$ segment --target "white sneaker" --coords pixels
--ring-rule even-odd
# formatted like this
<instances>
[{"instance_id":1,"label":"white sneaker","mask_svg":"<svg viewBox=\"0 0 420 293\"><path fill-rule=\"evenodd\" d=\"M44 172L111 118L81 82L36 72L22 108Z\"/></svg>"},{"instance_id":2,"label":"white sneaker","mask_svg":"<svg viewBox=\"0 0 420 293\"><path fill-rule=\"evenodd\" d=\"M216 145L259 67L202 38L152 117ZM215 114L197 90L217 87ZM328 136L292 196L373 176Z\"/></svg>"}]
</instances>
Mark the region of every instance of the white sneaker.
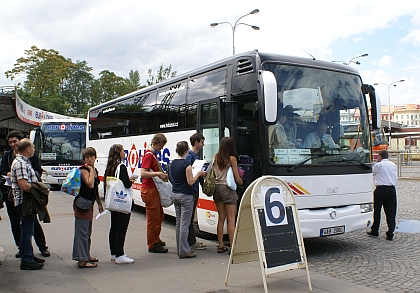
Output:
<instances>
[{"instance_id":1,"label":"white sneaker","mask_svg":"<svg viewBox=\"0 0 420 293\"><path fill-rule=\"evenodd\" d=\"M110 259L111 261L115 261L116 256L115 255L111 255Z\"/></svg>"},{"instance_id":2,"label":"white sneaker","mask_svg":"<svg viewBox=\"0 0 420 293\"><path fill-rule=\"evenodd\" d=\"M135 260L128 257L126 255L122 255L120 256L115 258L115 264L127 264L135 262L133 261Z\"/></svg>"}]
</instances>

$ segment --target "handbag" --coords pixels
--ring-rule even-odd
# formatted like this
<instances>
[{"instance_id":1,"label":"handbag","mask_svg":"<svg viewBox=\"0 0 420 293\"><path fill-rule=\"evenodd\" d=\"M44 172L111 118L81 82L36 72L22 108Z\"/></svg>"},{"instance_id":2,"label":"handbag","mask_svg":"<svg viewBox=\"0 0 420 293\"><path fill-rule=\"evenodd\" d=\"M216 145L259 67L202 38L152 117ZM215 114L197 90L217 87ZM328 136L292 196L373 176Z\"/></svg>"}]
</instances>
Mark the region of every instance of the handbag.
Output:
<instances>
[{"instance_id":1,"label":"handbag","mask_svg":"<svg viewBox=\"0 0 420 293\"><path fill-rule=\"evenodd\" d=\"M214 158L212 164L210 167L210 171L202 186L202 189L203 193L210 197L214 194L216 186L215 182L214 163Z\"/></svg>"},{"instance_id":2,"label":"handbag","mask_svg":"<svg viewBox=\"0 0 420 293\"><path fill-rule=\"evenodd\" d=\"M173 195L172 190L172 184L169 180L165 181L159 178L159 176L154 176L152 178L158 191L160 198L160 200L162 207L166 208L172 205L173 204L173 200L172 195ZM165 173L162 168L161 164L159 162L156 157L154 157L157 163L160 172ZM149 172L154 172L151 168Z\"/></svg>"},{"instance_id":3,"label":"handbag","mask_svg":"<svg viewBox=\"0 0 420 293\"><path fill-rule=\"evenodd\" d=\"M237 187L234 177L232 167L229 167L227 172L226 181L227 184L230 189L236 191Z\"/></svg>"},{"instance_id":4,"label":"handbag","mask_svg":"<svg viewBox=\"0 0 420 293\"><path fill-rule=\"evenodd\" d=\"M75 200L76 207L77 207L79 211L84 212L88 212L91 208L92 204L93 206L93 201L85 198L81 196L77 196Z\"/></svg>"},{"instance_id":5,"label":"handbag","mask_svg":"<svg viewBox=\"0 0 420 293\"><path fill-rule=\"evenodd\" d=\"M120 168L121 164L117 167L115 177L111 176L106 176L106 184L105 205L105 209L112 211L119 212L127 214L131 213L132 206L133 196L132 188L126 188L123 183L119 178Z\"/></svg>"}]
</instances>

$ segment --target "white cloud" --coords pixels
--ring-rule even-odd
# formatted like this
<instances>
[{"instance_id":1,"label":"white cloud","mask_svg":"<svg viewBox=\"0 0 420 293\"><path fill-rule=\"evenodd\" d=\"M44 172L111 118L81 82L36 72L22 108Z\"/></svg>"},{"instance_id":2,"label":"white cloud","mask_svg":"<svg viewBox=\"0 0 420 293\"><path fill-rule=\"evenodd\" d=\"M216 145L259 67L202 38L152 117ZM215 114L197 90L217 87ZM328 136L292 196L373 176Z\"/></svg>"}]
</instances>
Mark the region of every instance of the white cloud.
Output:
<instances>
[{"instance_id":1,"label":"white cloud","mask_svg":"<svg viewBox=\"0 0 420 293\"><path fill-rule=\"evenodd\" d=\"M392 68L393 66L393 61L394 61L392 57L388 55L387 55L385 56L384 56L380 59L379 64L381 67Z\"/></svg>"},{"instance_id":2,"label":"white cloud","mask_svg":"<svg viewBox=\"0 0 420 293\"><path fill-rule=\"evenodd\" d=\"M232 54L232 30L227 23L211 29L209 25L213 22L235 22L238 18L256 8L260 9L260 13L244 17L240 22L259 26L261 30L255 31L244 25L238 26L235 32L235 48L237 53L256 49L260 51L307 57L302 48L320 60L346 60L364 53L369 53L369 57L358 59L362 63L356 68L361 70L364 82L383 82L396 80L404 73L416 80L415 67L418 63L414 61L412 46L420 46L418 29L420 25L420 1L402 1L396 5L392 0L356 0L349 2L343 8L343 2L330 0L318 2L309 0L287 1L215 0L203 3L190 0L163 0L159 1L129 0L98 0L94 1L76 0L70 1L42 0L33 1L19 0L10 1L0 0L4 12L0 20L0 38L7 41L7 46L3 46L0 56L0 85L12 84L2 73L12 68L16 59L24 55L24 51L35 45L39 48L57 50L64 56L73 60L85 60L94 70L95 75L106 69L126 78L130 69L139 70L142 84L146 81L148 68L156 69L162 63L181 73L191 70L226 57ZM398 38L404 43L400 52L388 39L373 43L376 34L395 27L402 17L410 32L402 30ZM413 92L420 92L420 82L412 82ZM348 48L342 49L341 44L348 44Z\"/></svg>"},{"instance_id":3,"label":"white cloud","mask_svg":"<svg viewBox=\"0 0 420 293\"><path fill-rule=\"evenodd\" d=\"M413 44L415 46L420 46L420 29L418 29L411 32L407 35L401 39L402 42L409 43L409 42Z\"/></svg>"}]
</instances>

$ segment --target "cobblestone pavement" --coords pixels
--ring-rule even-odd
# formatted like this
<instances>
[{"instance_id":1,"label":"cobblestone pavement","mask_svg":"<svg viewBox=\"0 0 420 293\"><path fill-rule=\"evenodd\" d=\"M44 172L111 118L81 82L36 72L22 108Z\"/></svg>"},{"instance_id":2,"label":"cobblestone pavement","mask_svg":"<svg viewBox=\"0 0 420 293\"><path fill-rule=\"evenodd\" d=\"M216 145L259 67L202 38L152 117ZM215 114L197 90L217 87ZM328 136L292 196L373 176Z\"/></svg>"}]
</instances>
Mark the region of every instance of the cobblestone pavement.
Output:
<instances>
[{"instance_id":1,"label":"cobblestone pavement","mask_svg":"<svg viewBox=\"0 0 420 293\"><path fill-rule=\"evenodd\" d=\"M305 247L310 269L322 274L326 274L337 278L346 280L354 284L375 288L388 292L420 292L420 233L408 233L398 232L398 225L401 220L418 220L420 226L420 214L418 210L420 206L420 180L407 180L401 179L397 188L398 205L397 212L397 228L393 242L385 240L386 227L385 216L382 212L380 234L377 238L367 236L365 231L357 231L338 236L305 240Z\"/></svg>"}]
</instances>

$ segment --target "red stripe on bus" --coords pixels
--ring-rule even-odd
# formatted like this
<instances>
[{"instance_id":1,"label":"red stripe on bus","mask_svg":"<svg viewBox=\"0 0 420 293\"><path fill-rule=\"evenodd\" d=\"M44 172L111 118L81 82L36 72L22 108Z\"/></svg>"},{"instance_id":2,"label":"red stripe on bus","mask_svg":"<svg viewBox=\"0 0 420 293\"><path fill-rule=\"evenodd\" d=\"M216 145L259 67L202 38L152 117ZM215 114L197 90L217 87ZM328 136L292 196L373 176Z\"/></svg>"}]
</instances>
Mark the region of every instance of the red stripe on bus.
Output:
<instances>
[{"instance_id":1,"label":"red stripe on bus","mask_svg":"<svg viewBox=\"0 0 420 293\"><path fill-rule=\"evenodd\" d=\"M216 206L213 200L212 199L208 199L200 198L198 199L197 208L198 208L211 211L217 212Z\"/></svg>"},{"instance_id":2,"label":"red stripe on bus","mask_svg":"<svg viewBox=\"0 0 420 293\"><path fill-rule=\"evenodd\" d=\"M292 184L288 182L289 187L295 192L298 194L303 195L301 194L305 194L303 192L298 189Z\"/></svg>"}]
</instances>

